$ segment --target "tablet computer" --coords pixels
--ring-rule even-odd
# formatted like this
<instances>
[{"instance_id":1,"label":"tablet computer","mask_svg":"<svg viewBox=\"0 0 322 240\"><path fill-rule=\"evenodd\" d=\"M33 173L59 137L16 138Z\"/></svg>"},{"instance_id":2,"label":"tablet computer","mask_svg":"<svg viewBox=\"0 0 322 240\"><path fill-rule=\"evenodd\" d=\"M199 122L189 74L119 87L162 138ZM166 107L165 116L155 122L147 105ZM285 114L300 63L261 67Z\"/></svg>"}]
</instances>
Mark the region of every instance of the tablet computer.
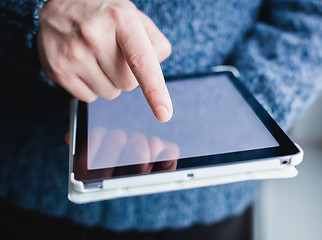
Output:
<instances>
[{"instance_id":1,"label":"tablet computer","mask_svg":"<svg viewBox=\"0 0 322 240\"><path fill-rule=\"evenodd\" d=\"M293 177L297 175L295 167L302 161L303 153L299 146L295 145L238 79L238 70L229 66L218 66L211 73L165 79L173 103L174 113L170 122L161 123L153 115L139 87L130 92L123 92L118 98L109 101L101 98L89 104L77 100L73 101L71 109L70 159L69 170L69 199L74 202L81 203L130 196L208 186L247 180L260 179Z\"/></svg>"}]
</instances>

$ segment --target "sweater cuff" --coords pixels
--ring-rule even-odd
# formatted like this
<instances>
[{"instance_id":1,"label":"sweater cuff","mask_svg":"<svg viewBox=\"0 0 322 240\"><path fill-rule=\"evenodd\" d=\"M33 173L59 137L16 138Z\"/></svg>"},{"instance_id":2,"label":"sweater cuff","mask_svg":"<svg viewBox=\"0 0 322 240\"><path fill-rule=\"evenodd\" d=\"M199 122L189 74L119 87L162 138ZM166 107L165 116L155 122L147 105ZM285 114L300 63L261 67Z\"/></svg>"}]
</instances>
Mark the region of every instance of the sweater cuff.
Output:
<instances>
[{"instance_id":1,"label":"sweater cuff","mask_svg":"<svg viewBox=\"0 0 322 240\"><path fill-rule=\"evenodd\" d=\"M42 9L45 3L49 1L50 0L36 0L35 9L33 13L33 25L34 25L32 30L27 36L27 45L30 49L31 48L33 44L33 40L36 35L37 32L39 27L39 13L41 9Z\"/></svg>"}]
</instances>

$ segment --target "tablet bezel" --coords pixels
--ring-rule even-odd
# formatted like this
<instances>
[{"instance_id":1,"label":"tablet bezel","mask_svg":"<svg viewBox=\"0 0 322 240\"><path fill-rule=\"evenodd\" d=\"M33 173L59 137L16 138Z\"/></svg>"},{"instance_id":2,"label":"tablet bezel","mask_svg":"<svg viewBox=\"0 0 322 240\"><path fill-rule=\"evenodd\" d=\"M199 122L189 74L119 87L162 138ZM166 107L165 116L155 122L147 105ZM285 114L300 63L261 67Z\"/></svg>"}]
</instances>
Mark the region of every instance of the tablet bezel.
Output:
<instances>
[{"instance_id":1,"label":"tablet bezel","mask_svg":"<svg viewBox=\"0 0 322 240\"><path fill-rule=\"evenodd\" d=\"M166 78L166 81L173 81L190 79L210 76L214 75L227 74L233 84L261 121L279 144L279 146L253 150L241 151L196 157L186 158L180 158L179 160L187 161L184 168L179 168L173 171L176 171L206 167L211 166L220 166L228 164L240 163L258 160L259 159L265 159L289 156L299 153L299 150L273 119L239 80L235 76L231 71L221 71L220 72L204 73L189 75L184 75ZM104 176L106 169L87 170L87 103L78 101L77 107L75 148L73 171L75 175L75 179L87 183L138 175L156 174L160 172L153 172L145 174L131 174L127 175L110 177Z\"/></svg>"}]
</instances>

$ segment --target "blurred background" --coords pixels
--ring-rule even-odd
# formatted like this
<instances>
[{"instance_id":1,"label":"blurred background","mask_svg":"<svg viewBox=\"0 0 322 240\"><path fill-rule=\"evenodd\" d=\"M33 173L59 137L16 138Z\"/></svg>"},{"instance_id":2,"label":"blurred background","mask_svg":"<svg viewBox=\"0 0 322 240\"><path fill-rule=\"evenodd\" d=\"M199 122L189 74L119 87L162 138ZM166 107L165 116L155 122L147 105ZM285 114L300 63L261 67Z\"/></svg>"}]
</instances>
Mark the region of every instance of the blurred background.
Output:
<instances>
[{"instance_id":1,"label":"blurred background","mask_svg":"<svg viewBox=\"0 0 322 240\"><path fill-rule=\"evenodd\" d=\"M294 179L271 180L262 182L261 190L254 209L254 240L301 240L305 239L316 240L322 240L322 94L299 121L293 127L289 133L289 135L293 141L298 143L304 149L304 160L297 168L300 174Z\"/></svg>"}]
</instances>

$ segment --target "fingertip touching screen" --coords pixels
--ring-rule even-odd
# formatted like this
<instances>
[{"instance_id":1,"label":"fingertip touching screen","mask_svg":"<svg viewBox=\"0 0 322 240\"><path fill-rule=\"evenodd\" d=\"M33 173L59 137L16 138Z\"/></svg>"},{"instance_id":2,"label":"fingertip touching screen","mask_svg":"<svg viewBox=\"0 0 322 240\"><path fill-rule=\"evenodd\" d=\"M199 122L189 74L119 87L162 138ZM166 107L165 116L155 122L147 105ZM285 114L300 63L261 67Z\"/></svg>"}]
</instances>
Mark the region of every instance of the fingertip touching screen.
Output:
<instances>
[{"instance_id":1,"label":"fingertip touching screen","mask_svg":"<svg viewBox=\"0 0 322 240\"><path fill-rule=\"evenodd\" d=\"M139 87L130 92L123 92L118 98L109 101L101 98L87 105L88 130L87 153L87 166L88 170L102 169L136 165L145 168L153 168L153 163L161 162L164 167L174 163L169 160L177 159L175 166L181 161L189 161L198 157L277 147L278 143L231 80L228 74L217 74L170 81L166 83L173 103L173 117L168 123L161 123L155 118ZM144 170L140 172L150 172Z\"/></svg>"}]
</instances>

